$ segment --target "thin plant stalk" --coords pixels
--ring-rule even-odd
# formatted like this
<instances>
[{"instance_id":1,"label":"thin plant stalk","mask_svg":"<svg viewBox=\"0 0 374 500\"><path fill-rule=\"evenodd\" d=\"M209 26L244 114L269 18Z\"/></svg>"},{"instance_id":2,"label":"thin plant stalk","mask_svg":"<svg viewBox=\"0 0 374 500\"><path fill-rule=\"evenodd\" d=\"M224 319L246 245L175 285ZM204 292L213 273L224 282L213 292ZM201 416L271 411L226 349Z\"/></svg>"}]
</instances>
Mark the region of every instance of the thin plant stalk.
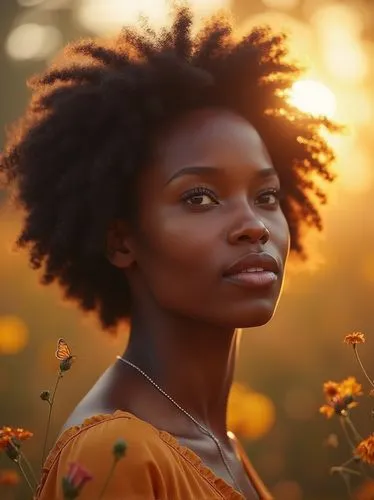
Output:
<instances>
[{"instance_id":1,"label":"thin plant stalk","mask_svg":"<svg viewBox=\"0 0 374 500\"><path fill-rule=\"evenodd\" d=\"M350 436L346 427L345 418L346 417L341 416L339 420L340 420L343 431L348 443L351 448L352 452L355 448L355 445L352 440Z\"/></svg>"},{"instance_id":2,"label":"thin plant stalk","mask_svg":"<svg viewBox=\"0 0 374 500\"><path fill-rule=\"evenodd\" d=\"M34 482L36 487L38 484L38 480L37 480L33 469L30 463L24 454L19 447L16 446L14 442L10 439L9 444L17 454L17 458L13 459L13 461L17 463L20 467L20 464L21 460L25 463ZM21 471L23 474L25 476L25 470L21 467ZM25 477L26 480L29 483L29 479Z\"/></svg>"},{"instance_id":3,"label":"thin plant stalk","mask_svg":"<svg viewBox=\"0 0 374 500\"><path fill-rule=\"evenodd\" d=\"M347 490L347 493L350 500L352 497L352 489L351 484L350 477L347 473L347 471L341 472L343 471L339 471L340 475L342 478Z\"/></svg>"},{"instance_id":4,"label":"thin plant stalk","mask_svg":"<svg viewBox=\"0 0 374 500\"><path fill-rule=\"evenodd\" d=\"M357 470L342 466L334 466L330 468L331 473L339 472L340 474L345 473L351 474L353 475L362 476L361 472L357 471Z\"/></svg>"},{"instance_id":5,"label":"thin plant stalk","mask_svg":"<svg viewBox=\"0 0 374 500\"><path fill-rule=\"evenodd\" d=\"M372 387L374 388L374 383L370 377L369 376L361 360L357 349L356 344L354 344L353 347L354 352L358 363L359 363L360 367L366 378Z\"/></svg>"},{"instance_id":6,"label":"thin plant stalk","mask_svg":"<svg viewBox=\"0 0 374 500\"><path fill-rule=\"evenodd\" d=\"M344 415L345 421L349 426L356 440L359 442L363 440L363 438L359 433L354 425L352 421L348 415L346 415L345 417Z\"/></svg>"},{"instance_id":7,"label":"thin plant stalk","mask_svg":"<svg viewBox=\"0 0 374 500\"><path fill-rule=\"evenodd\" d=\"M118 460L114 459L112 463L111 468L109 472L103 487L100 494L98 498L98 500L101 500L103 497L114 471L117 464Z\"/></svg>"},{"instance_id":8,"label":"thin plant stalk","mask_svg":"<svg viewBox=\"0 0 374 500\"><path fill-rule=\"evenodd\" d=\"M63 376L61 369L58 373L58 374L54 389L50 400L48 400L49 408L48 420L47 423L46 430L43 447L41 466L43 466L45 458L49 432L50 428L51 419L53 406L55 397L59 382Z\"/></svg>"},{"instance_id":9,"label":"thin plant stalk","mask_svg":"<svg viewBox=\"0 0 374 500\"><path fill-rule=\"evenodd\" d=\"M38 481L35 475L35 473L30 463L27 458L23 452L19 450L19 454L23 462L24 462L28 469L34 482L35 482L35 485L38 485Z\"/></svg>"},{"instance_id":10,"label":"thin plant stalk","mask_svg":"<svg viewBox=\"0 0 374 500\"><path fill-rule=\"evenodd\" d=\"M350 457L352 458L347 459L344 463L339 466L335 466L331 467L330 472L331 473L335 473L337 472L344 476L344 473L347 473L360 476L362 475L360 472L354 469L347 467L351 462L354 462L355 458L356 457Z\"/></svg>"},{"instance_id":11,"label":"thin plant stalk","mask_svg":"<svg viewBox=\"0 0 374 500\"><path fill-rule=\"evenodd\" d=\"M17 464L20 471L25 480L29 487L34 497L35 492L33 487L21 463L20 457L19 459L14 460L16 464Z\"/></svg>"},{"instance_id":12,"label":"thin plant stalk","mask_svg":"<svg viewBox=\"0 0 374 500\"><path fill-rule=\"evenodd\" d=\"M355 457L351 457L345 461L341 466L342 468L346 468L347 464L348 465L355 460Z\"/></svg>"}]
</instances>

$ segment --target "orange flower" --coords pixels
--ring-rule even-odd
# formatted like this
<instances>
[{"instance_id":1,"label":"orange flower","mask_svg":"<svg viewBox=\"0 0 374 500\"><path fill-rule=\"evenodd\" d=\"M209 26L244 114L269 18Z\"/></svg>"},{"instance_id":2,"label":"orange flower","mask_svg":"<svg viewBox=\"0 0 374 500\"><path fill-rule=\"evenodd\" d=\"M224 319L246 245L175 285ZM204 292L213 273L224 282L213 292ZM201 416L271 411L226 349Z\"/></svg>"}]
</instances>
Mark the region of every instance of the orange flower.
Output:
<instances>
[{"instance_id":1,"label":"orange flower","mask_svg":"<svg viewBox=\"0 0 374 500\"><path fill-rule=\"evenodd\" d=\"M12 440L23 441L28 439L33 436L33 433L22 428L14 428L5 426L0 429L0 451L7 449Z\"/></svg>"},{"instance_id":2,"label":"orange flower","mask_svg":"<svg viewBox=\"0 0 374 500\"><path fill-rule=\"evenodd\" d=\"M329 381L324 383L323 388L324 395L325 395L327 399L331 399L339 395L339 385L337 382Z\"/></svg>"},{"instance_id":3,"label":"orange flower","mask_svg":"<svg viewBox=\"0 0 374 500\"><path fill-rule=\"evenodd\" d=\"M340 383L339 392L341 397L352 396L358 396L363 394L362 391L362 386L361 384L357 382L356 378L351 376L344 380Z\"/></svg>"},{"instance_id":4,"label":"orange flower","mask_svg":"<svg viewBox=\"0 0 374 500\"><path fill-rule=\"evenodd\" d=\"M357 345L355 344L365 343L366 340L365 337L364 333L360 332L353 332L353 333L346 335L344 339L344 342L351 345Z\"/></svg>"},{"instance_id":5,"label":"orange flower","mask_svg":"<svg viewBox=\"0 0 374 500\"><path fill-rule=\"evenodd\" d=\"M4 437L0 432L0 451L6 449L10 442L10 438L11 439L8 435L4 435Z\"/></svg>"},{"instance_id":6,"label":"orange flower","mask_svg":"<svg viewBox=\"0 0 374 500\"><path fill-rule=\"evenodd\" d=\"M4 470L0 470L0 485L9 486L14 486L20 483L20 477L17 471L12 469L2 469Z\"/></svg>"},{"instance_id":7,"label":"orange flower","mask_svg":"<svg viewBox=\"0 0 374 500\"><path fill-rule=\"evenodd\" d=\"M28 439L33 436L33 433L22 428L14 428L7 426L5 426L0 429L0 439L8 436L10 438L15 438L21 441Z\"/></svg>"},{"instance_id":8,"label":"orange flower","mask_svg":"<svg viewBox=\"0 0 374 500\"><path fill-rule=\"evenodd\" d=\"M348 409L350 409L358 405L358 402L354 399L358 396L362 395L362 385L358 383L355 377L349 377L339 383L332 381L325 382L323 386L323 390L326 400L326 404L319 409L320 413L324 415L328 418L332 417L334 413L340 415L344 415Z\"/></svg>"},{"instance_id":9,"label":"orange flower","mask_svg":"<svg viewBox=\"0 0 374 500\"><path fill-rule=\"evenodd\" d=\"M374 434L372 434L366 439L360 442L356 449L356 453L361 459L363 461L369 464L374 464Z\"/></svg>"},{"instance_id":10,"label":"orange flower","mask_svg":"<svg viewBox=\"0 0 374 500\"><path fill-rule=\"evenodd\" d=\"M328 418L330 418L334 415L335 411L333 407L329 405L324 405L319 408L319 412Z\"/></svg>"}]
</instances>

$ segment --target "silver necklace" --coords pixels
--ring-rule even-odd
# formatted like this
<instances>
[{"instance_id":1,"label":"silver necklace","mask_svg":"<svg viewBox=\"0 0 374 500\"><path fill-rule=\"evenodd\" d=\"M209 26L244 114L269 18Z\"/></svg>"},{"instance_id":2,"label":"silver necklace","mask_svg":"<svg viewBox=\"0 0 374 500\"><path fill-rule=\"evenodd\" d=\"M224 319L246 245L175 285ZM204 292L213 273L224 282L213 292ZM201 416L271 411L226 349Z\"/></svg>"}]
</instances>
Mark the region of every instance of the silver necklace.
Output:
<instances>
[{"instance_id":1,"label":"silver necklace","mask_svg":"<svg viewBox=\"0 0 374 500\"><path fill-rule=\"evenodd\" d=\"M230 476L235 487L239 492L243 493L236 480L231 468L224 455L223 450L219 441L217 437L208 429L204 426L197 420L188 412L181 406L168 394L146 373L136 365L120 356L116 356L117 359L130 366L136 370L144 377L162 394L170 401L182 412L192 421L205 433L213 440L219 452L226 469Z\"/></svg>"}]
</instances>

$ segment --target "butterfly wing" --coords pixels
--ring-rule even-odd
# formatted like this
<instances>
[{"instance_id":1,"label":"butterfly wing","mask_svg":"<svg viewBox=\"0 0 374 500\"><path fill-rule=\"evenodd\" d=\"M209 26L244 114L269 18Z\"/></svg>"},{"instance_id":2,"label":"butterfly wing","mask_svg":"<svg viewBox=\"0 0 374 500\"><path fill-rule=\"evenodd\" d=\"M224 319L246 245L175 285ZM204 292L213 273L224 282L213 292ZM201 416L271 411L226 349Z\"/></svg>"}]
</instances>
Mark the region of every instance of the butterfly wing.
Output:
<instances>
[{"instance_id":1,"label":"butterfly wing","mask_svg":"<svg viewBox=\"0 0 374 500\"><path fill-rule=\"evenodd\" d=\"M55 354L56 358L62 361L72 356L71 353L69 346L63 338L59 338L57 344L57 348Z\"/></svg>"}]
</instances>

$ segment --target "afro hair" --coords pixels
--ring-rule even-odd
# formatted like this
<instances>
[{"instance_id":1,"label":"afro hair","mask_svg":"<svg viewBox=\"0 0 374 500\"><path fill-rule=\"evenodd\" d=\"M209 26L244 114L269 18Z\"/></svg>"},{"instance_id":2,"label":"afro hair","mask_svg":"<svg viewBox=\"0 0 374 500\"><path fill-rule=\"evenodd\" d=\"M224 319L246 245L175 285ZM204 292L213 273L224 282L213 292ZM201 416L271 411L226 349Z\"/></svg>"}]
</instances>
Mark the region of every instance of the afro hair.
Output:
<instances>
[{"instance_id":1,"label":"afro hair","mask_svg":"<svg viewBox=\"0 0 374 500\"><path fill-rule=\"evenodd\" d=\"M213 17L194 35L193 16L189 7L179 7L174 10L171 26L155 33L145 20L136 27L123 29L116 37L109 39L84 39L69 45L47 70L28 81L33 93L25 114L10 128L6 145L0 161L0 171L7 186L15 185L16 199L25 214L17 245L28 249L31 266L42 269L42 284L59 283L66 298L75 301L83 311L95 311L104 329L113 330L131 314L131 295L125 275L109 263L107 258L106 243L109 225L114 220L133 217L136 203L134 185L140 172L149 162L152 139L161 126L171 125L178 116L191 110L211 106L225 107L243 116L257 129L265 144L280 178L283 193L282 208L289 225L291 236L291 251L305 257L303 228L309 227L322 228L319 206L327 200L320 181L332 181L334 176L331 170L334 154L324 138L323 130L337 131L337 127L325 117L314 117L298 110L289 103L287 93L300 74L300 68L290 61L284 35L275 34L268 28L256 28L238 40L230 20L224 16Z\"/></svg>"}]
</instances>

